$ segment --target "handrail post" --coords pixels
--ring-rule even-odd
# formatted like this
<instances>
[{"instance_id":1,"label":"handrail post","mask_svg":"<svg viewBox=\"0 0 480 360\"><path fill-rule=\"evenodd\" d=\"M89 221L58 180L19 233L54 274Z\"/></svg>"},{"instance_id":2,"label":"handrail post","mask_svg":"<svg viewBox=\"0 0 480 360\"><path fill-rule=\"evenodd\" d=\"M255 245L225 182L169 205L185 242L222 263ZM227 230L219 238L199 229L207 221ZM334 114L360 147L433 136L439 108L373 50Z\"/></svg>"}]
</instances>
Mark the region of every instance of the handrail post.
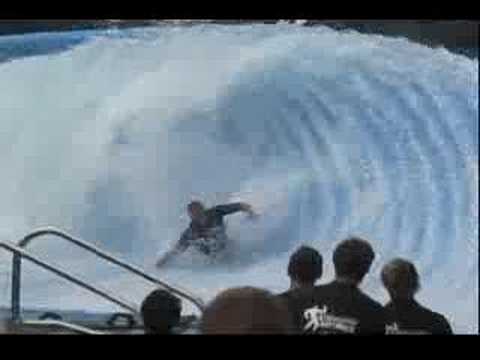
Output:
<instances>
[{"instance_id":1,"label":"handrail post","mask_svg":"<svg viewBox=\"0 0 480 360\"><path fill-rule=\"evenodd\" d=\"M106 291L95 287L89 284L85 281L70 274L52 265L47 263L28 253L15 245L0 241L0 248L3 248L11 252L15 255L13 259L12 268L12 297L11 301L12 307L11 311L12 321L21 322L21 262L24 258L64 279L74 283L79 286L92 292L126 309L135 314L138 314L138 310L136 305L131 305Z\"/></svg>"},{"instance_id":2,"label":"handrail post","mask_svg":"<svg viewBox=\"0 0 480 360\"><path fill-rule=\"evenodd\" d=\"M11 311L12 321L16 322L20 321L21 315L21 263L22 259L20 253L13 253L12 268L12 282L11 287L12 285L11 294Z\"/></svg>"}]
</instances>

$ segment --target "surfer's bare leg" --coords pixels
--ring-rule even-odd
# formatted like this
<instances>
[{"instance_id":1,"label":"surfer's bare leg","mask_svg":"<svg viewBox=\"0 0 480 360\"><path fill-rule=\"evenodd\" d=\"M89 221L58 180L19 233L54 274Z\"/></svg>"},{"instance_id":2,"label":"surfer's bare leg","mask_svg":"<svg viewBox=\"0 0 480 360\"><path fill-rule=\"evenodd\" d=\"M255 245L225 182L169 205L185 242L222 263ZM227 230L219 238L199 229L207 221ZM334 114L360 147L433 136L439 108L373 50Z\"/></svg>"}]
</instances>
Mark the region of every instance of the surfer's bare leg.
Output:
<instances>
[{"instance_id":1,"label":"surfer's bare leg","mask_svg":"<svg viewBox=\"0 0 480 360\"><path fill-rule=\"evenodd\" d=\"M175 249L168 252L157 261L156 266L158 268L163 266L173 259L176 256L180 254L180 250L179 252L178 249Z\"/></svg>"}]
</instances>

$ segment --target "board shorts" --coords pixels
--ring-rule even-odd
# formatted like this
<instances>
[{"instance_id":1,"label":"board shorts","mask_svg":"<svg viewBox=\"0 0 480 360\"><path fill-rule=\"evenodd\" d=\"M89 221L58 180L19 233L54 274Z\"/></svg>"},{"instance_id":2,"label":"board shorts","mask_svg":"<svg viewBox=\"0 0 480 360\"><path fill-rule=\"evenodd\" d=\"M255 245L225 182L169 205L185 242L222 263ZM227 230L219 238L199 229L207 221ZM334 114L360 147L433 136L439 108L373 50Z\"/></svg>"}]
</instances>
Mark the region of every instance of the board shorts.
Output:
<instances>
[{"instance_id":1,"label":"board shorts","mask_svg":"<svg viewBox=\"0 0 480 360\"><path fill-rule=\"evenodd\" d=\"M227 241L228 239L223 228L220 227L209 230L208 236L191 241L191 245L195 248L200 252L208 256L216 255L226 249Z\"/></svg>"}]
</instances>

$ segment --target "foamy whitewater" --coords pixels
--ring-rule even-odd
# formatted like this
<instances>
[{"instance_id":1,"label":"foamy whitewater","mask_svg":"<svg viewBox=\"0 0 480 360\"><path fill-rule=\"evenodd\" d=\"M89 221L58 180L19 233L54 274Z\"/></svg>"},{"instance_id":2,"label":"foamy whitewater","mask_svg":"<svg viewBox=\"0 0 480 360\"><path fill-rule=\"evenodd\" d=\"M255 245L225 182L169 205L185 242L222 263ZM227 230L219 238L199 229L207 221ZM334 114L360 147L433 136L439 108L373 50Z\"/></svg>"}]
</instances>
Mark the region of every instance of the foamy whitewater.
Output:
<instances>
[{"instance_id":1,"label":"foamy whitewater","mask_svg":"<svg viewBox=\"0 0 480 360\"><path fill-rule=\"evenodd\" d=\"M290 285L285 271L290 253L301 244L313 245L325 256L326 268L321 283L332 280L331 252L339 241L351 234L370 239L378 255L373 268L361 288L383 303L388 299L379 279L380 266L396 255L411 259L420 269L422 284L419 301L448 317L457 332L478 332L478 61L401 39L285 24L228 26L207 25L14 36L0 38L0 115L0 240L16 241L33 229L49 225L62 228L208 300L224 288L241 285L263 286L275 292L285 290ZM184 208L188 200L200 198L209 205L238 200L249 202L263 215L256 221L248 221L241 213L227 218L235 255L230 262L210 265L198 254L187 252L172 267L159 271L153 265L157 258L171 247L188 223ZM137 304L153 287L55 238L45 238L32 244L30 251ZM25 261L22 306L109 311L119 309ZM3 305L9 305L11 254L0 252L0 297ZM185 302L186 313L194 309Z\"/></svg>"}]
</instances>

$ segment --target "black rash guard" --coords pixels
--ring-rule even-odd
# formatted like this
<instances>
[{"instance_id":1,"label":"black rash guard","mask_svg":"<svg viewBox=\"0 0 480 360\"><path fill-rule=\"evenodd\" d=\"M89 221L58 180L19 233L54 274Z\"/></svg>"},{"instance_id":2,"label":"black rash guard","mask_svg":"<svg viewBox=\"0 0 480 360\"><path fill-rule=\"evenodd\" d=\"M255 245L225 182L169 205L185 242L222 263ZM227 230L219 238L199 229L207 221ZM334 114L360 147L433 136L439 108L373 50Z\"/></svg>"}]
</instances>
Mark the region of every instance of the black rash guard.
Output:
<instances>
[{"instance_id":1,"label":"black rash guard","mask_svg":"<svg viewBox=\"0 0 480 360\"><path fill-rule=\"evenodd\" d=\"M227 239L225 225L223 219L224 216L245 210L242 203L231 203L233 204L219 205L205 211L206 219L205 224L200 224L196 222L192 221L187 229L182 234L177 246L178 250L184 250L190 246L194 246L200 251L208 255L213 252L219 251L225 248Z\"/></svg>"}]
</instances>

